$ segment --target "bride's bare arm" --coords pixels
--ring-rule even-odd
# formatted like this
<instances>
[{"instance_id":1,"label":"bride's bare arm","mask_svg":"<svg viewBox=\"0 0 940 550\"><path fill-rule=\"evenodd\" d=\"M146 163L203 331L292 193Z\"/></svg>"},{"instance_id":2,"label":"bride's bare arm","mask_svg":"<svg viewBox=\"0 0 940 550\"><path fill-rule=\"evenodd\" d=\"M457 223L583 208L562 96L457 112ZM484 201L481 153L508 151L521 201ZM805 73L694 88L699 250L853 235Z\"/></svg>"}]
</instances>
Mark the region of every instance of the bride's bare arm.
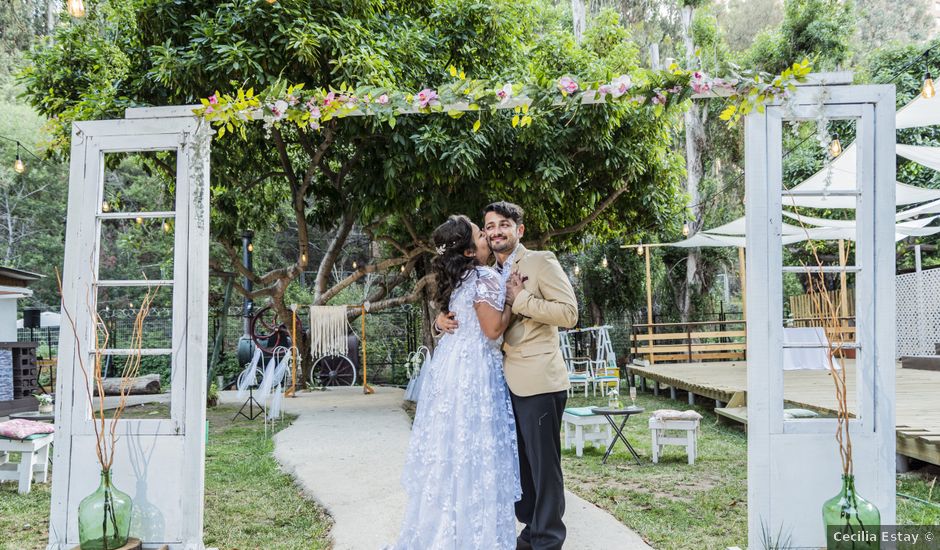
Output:
<instances>
[{"instance_id":1,"label":"bride's bare arm","mask_svg":"<svg viewBox=\"0 0 940 550\"><path fill-rule=\"evenodd\" d=\"M496 339L501 336L508 326L512 316L511 307L507 304L502 311L496 309L486 302L477 302L474 307L482 330L488 339Z\"/></svg>"}]
</instances>

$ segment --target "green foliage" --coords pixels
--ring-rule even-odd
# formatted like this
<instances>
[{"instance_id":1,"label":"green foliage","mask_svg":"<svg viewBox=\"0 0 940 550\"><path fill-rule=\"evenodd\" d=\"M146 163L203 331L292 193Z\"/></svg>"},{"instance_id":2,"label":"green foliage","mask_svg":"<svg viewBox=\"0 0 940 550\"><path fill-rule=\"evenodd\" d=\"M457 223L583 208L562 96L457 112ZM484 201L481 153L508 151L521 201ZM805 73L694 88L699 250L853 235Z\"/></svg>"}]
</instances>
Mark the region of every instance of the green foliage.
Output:
<instances>
[{"instance_id":1,"label":"green foliage","mask_svg":"<svg viewBox=\"0 0 940 550\"><path fill-rule=\"evenodd\" d=\"M784 0L784 18L779 28L759 33L745 56L745 65L770 72L777 72L787 67L796 59L811 58L817 71L832 70L844 66L849 60L851 39L855 31L854 5L851 1L825 0Z\"/></svg>"}]
</instances>

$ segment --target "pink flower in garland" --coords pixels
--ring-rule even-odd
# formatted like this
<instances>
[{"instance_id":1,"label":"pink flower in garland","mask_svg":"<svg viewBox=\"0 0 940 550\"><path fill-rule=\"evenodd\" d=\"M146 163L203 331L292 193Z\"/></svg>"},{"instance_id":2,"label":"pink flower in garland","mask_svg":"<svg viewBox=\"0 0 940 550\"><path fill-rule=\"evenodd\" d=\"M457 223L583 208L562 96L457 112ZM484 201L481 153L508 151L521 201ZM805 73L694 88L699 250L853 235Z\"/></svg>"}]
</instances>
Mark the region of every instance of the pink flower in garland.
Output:
<instances>
[{"instance_id":1,"label":"pink flower in garland","mask_svg":"<svg viewBox=\"0 0 940 550\"><path fill-rule=\"evenodd\" d=\"M282 119L286 113L289 105L286 101L282 100L278 100L270 107L273 117L275 121Z\"/></svg>"},{"instance_id":2,"label":"pink flower in garland","mask_svg":"<svg viewBox=\"0 0 940 550\"><path fill-rule=\"evenodd\" d=\"M666 96L661 92L656 92L656 94L652 99L652 103L656 105L664 105L666 102Z\"/></svg>"},{"instance_id":3,"label":"pink flower in garland","mask_svg":"<svg viewBox=\"0 0 940 550\"><path fill-rule=\"evenodd\" d=\"M506 83L504 86L496 91L496 95L502 105L510 100L512 96L512 87L511 83Z\"/></svg>"},{"instance_id":4,"label":"pink flower in garland","mask_svg":"<svg viewBox=\"0 0 940 550\"><path fill-rule=\"evenodd\" d=\"M571 78L566 76L559 79L557 85L561 91L567 94L571 94L578 90L578 84Z\"/></svg>"},{"instance_id":5,"label":"pink flower in garland","mask_svg":"<svg viewBox=\"0 0 940 550\"><path fill-rule=\"evenodd\" d=\"M426 108L430 105L435 105L439 104L438 95L435 91L428 88L425 88L416 94L415 98L418 104L422 108Z\"/></svg>"},{"instance_id":6,"label":"pink flower in garland","mask_svg":"<svg viewBox=\"0 0 940 550\"><path fill-rule=\"evenodd\" d=\"M629 75L622 75L612 80L610 86L611 90L611 94L614 98L618 98L627 93L632 87L632 80Z\"/></svg>"},{"instance_id":7,"label":"pink flower in garland","mask_svg":"<svg viewBox=\"0 0 940 550\"><path fill-rule=\"evenodd\" d=\"M602 98L607 95L612 94L613 90L612 86L608 84L604 84L599 87L597 91L598 95Z\"/></svg>"},{"instance_id":8,"label":"pink flower in garland","mask_svg":"<svg viewBox=\"0 0 940 550\"><path fill-rule=\"evenodd\" d=\"M336 96L335 92L332 92L332 91L327 94L323 100L323 104L326 108L326 106L330 106L334 101Z\"/></svg>"},{"instance_id":9,"label":"pink flower in garland","mask_svg":"<svg viewBox=\"0 0 940 550\"><path fill-rule=\"evenodd\" d=\"M211 105L206 107L205 112L206 114L210 114L214 112L214 109Z\"/></svg>"},{"instance_id":10,"label":"pink flower in garland","mask_svg":"<svg viewBox=\"0 0 940 550\"><path fill-rule=\"evenodd\" d=\"M390 102L389 97L387 94L382 94L377 98L376 102L380 104L381 105L386 105Z\"/></svg>"},{"instance_id":11,"label":"pink flower in garland","mask_svg":"<svg viewBox=\"0 0 940 550\"><path fill-rule=\"evenodd\" d=\"M217 96L213 94L214 95L209 96L208 100L210 104L214 105L218 104L218 100Z\"/></svg>"},{"instance_id":12,"label":"pink flower in garland","mask_svg":"<svg viewBox=\"0 0 940 550\"><path fill-rule=\"evenodd\" d=\"M693 92L700 94L703 93L708 93L712 88L712 83L708 82L704 73L696 70L692 75L690 82Z\"/></svg>"},{"instance_id":13,"label":"pink flower in garland","mask_svg":"<svg viewBox=\"0 0 940 550\"><path fill-rule=\"evenodd\" d=\"M321 113L319 108L313 100L309 100L306 104L308 111L310 112L311 118L315 119L319 119L321 117Z\"/></svg>"}]
</instances>

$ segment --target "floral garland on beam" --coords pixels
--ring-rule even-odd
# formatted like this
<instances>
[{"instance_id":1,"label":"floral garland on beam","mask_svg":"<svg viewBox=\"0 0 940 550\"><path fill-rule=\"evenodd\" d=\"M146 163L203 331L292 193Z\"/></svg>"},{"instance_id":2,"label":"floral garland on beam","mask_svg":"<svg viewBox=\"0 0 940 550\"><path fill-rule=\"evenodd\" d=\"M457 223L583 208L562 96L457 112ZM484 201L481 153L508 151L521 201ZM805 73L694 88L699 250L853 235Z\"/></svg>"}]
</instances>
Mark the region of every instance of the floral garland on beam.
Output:
<instances>
[{"instance_id":1,"label":"floral garland on beam","mask_svg":"<svg viewBox=\"0 0 940 550\"><path fill-rule=\"evenodd\" d=\"M279 82L261 93L242 88L231 94L216 93L204 100L194 112L217 128L218 137L237 132L244 138L246 123L261 118L266 129L288 122L302 128L318 129L329 120L351 116L373 116L394 128L398 116L406 114L444 112L457 119L469 112L477 112L477 117L471 128L475 133L481 126L480 112L487 110L514 109L511 126L525 128L532 123L534 113L543 110L562 108L571 109L583 104L606 103L628 103L651 108L656 116L695 94L701 97L726 97L730 103L720 116L731 126L751 111L763 112L764 104L788 97L798 82L803 82L811 69L810 61L804 60L776 76L746 71L727 79L710 77L700 71L688 72L675 65L664 71L637 70L634 74L619 75L608 82L579 82L570 75L562 76L554 81L536 84L500 83L468 78L464 72L452 66L448 69L453 80L436 89L426 88L413 92L407 92L372 86L306 89L304 85Z\"/></svg>"}]
</instances>

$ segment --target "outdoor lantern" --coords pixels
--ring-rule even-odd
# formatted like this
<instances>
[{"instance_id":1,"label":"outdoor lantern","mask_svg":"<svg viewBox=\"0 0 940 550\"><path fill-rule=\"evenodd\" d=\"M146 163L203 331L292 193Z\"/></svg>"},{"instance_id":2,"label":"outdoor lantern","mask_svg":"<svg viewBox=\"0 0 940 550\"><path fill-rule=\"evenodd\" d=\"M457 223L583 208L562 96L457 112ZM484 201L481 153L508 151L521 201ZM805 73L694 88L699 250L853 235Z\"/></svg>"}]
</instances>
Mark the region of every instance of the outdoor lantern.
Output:
<instances>
[{"instance_id":1,"label":"outdoor lantern","mask_svg":"<svg viewBox=\"0 0 940 550\"><path fill-rule=\"evenodd\" d=\"M637 247L637 253L640 257L641 256L644 254L644 248L642 244Z\"/></svg>"},{"instance_id":2,"label":"outdoor lantern","mask_svg":"<svg viewBox=\"0 0 940 550\"><path fill-rule=\"evenodd\" d=\"M601 267L605 269L608 268L608 260L605 255L602 259L601 263Z\"/></svg>"},{"instance_id":3,"label":"outdoor lantern","mask_svg":"<svg viewBox=\"0 0 940 550\"><path fill-rule=\"evenodd\" d=\"M833 159L837 157L842 153L842 147L840 142L837 136L834 136L830 142L828 148L829 153Z\"/></svg>"},{"instance_id":4,"label":"outdoor lantern","mask_svg":"<svg viewBox=\"0 0 940 550\"><path fill-rule=\"evenodd\" d=\"M688 237L690 233L689 223L684 223L683 225L682 232L683 236Z\"/></svg>"},{"instance_id":5,"label":"outdoor lantern","mask_svg":"<svg viewBox=\"0 0 940 550\"><path fill-rule=\"evenodd\" d=\"M85 16L85 8L83 0L67 0L66 4L68 13L73 17L77 18L81 18Z\"/></svg>"},{"instance_id":6,"label":"outdoor lantern","mask_svg":"<svg viewBox=\"0 0 940 550\"><path fill-rule=\"evenodd\" d=\"M929 99L935 96L935 89L932 77L929 71L925 74L925 79L922 88L921 92L921 96L926 99Z\"/></svg>"}]
</instances>

